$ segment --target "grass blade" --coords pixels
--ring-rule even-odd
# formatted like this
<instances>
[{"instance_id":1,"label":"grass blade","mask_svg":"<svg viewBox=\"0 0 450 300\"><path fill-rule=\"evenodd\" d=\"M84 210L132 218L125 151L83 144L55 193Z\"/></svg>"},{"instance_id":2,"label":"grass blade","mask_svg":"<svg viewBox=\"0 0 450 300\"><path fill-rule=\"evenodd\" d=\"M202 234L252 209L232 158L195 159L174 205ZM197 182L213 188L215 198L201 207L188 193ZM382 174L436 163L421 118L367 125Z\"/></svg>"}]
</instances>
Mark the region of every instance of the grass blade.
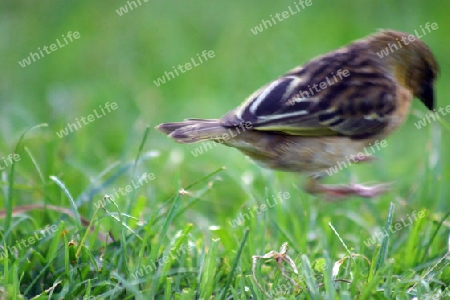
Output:
<instances>
[{"instance_id":1,"label":"grass blade","mask_svg":"<svg viewBox=\"0 0 450 300\"><path fill-rule=\"evenodd\" d=\"M377 260L376 262L374 271L376 272L383 266L386 256L387 258L388 249L389 235L385 235L382 241L379 253L378 254ZM389 232L389 229L392 224L392 222L394 214L394 205L391 201L390 203L388 212L388 216L386 222L385 228L385 232Z\"/></svg>"}]
</instances>

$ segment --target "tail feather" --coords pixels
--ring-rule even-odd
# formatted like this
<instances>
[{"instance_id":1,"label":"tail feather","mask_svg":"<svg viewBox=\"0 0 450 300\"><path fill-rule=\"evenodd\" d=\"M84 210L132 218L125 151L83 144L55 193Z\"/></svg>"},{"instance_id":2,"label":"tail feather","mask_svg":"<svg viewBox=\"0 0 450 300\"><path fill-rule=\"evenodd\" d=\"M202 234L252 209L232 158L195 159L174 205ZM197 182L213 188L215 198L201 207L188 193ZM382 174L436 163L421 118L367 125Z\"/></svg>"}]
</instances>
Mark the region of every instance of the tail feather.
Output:
<instances>
[{"instance_id":1,"label":"tail feather","mask_svg":"<svg viewBox=\"0 0 450 300\"><path fill-rule=\"evenodd\" d=\"M166 134L170 137L176 141L180 143L194 143L202 141L211 140L218 140L222 134L226 133L226 128L220 124L219 120L215 119L187 119L182 122L166 123L160 124L155 128Z\"/></svg>"}]
</instances>

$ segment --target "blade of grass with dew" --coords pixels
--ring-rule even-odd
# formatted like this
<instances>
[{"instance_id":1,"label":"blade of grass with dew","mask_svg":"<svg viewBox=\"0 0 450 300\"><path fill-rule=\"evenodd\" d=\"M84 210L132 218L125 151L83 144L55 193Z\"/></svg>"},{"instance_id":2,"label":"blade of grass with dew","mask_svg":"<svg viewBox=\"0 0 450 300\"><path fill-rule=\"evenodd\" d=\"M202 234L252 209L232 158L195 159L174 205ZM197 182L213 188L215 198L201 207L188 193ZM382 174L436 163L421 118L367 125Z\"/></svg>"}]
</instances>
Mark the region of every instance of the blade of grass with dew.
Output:
<instances>
[{"instance_id":1,"label":"blade of grass with dew","mask_svg":"<svg viewBox=\"0 0 450 300\"><path fill-rule=\"evenodd\" d=\"M404 258L401 263L407 268L411 268L420 263L419 258L422 254L423 248L418 245L422 245L423 235L423 228L427 220L426 216L428 215L428 211L426 211L424 218L418 218L412 223L412 227L408 236L406 244L402 249L404 252Z\"/></svg>"},{"instance_id":2,"label":"blade of grass with dew","mask_svg":"<svg viewBox=\"0 0 450 300\"><path fill-rule=\"evenodd\" d=\"M173 279L170 277L169 276L166 280L165 292L164 296L164 300L171 300L172 294L172 285Z\"/></svg>"},{"instance_id":3,"label":"blade of grass with dew","mask_svg":"<svg viewBox=\"0 0 450 300\"><path fill-rule=\"evenodd\" d=\"M9 255L8 253L7 242L4 235L2 231L0 231L0 237L2 237L3 243L3 253L0 253L1 256L2 254L3 266L4 274L9 274ZM6 287L8 285L10 281L8 276L4 276L5 283L4 283Z\"/></svg>"},{"instance_id":4,"label":"blade of grass with dew","mask_svg":"<svg viewBox=\"0 0 450 300\"><path fill-rule=\"evenodd\" d=\"M314 271L312 270L310 262L308 258L305 254L301 255L303 273L306 278L305 279L309 292L308 294L313 300L320 299L320 293L318 289L317 284L314 277Z\"/></svg>"},{"instance_id":5,"label":"blade of grass with dew","mask_svg":"<svg viewBox=\"0 0 450 300\"><path fill-rule=\"evenodd\" d=\"M387 258L388 249L389 235L386 235L383 239L381 245L378 255L374 271L376 272L383 266L386 256ZM386 222L385 229L384 227L386 233L389 229L392 224L392 222L394 214L394 204L390 201L388 212L388 216Z\"/></svg>"},{"instance_id":6,"label":"blade of grass with dew","mask_svg":"<svg viewBox=\"0 0 450 300\"><path fill-rule=\"evenodd\" d=\"M30 158L38 173L39 177L40 178L43 185L46 183L45 178L42 172L40 167L35 158L32 154L30 150L25 146L24 148Z\"/></svg>"},{"instance_id":7,"label":"blade of grass with dew","mask_svg":"<svg viewBox=\"0 0 450 300\"><path fill-rule=\"evenodd\" d=\"M333 265L328 251L325 251L324 255L327 268L324 271L324 284L327 294L327 299L335 299L335 291L333 279L332 272Z\"/></svg>"},{"instance_id":8,"label":"blade of grass with dew","mask_svg":"<svg viewBox=\"0 0 450 300\"><path fill-rule=\"evenodd\" d=\"M200 294L200 299L210 299L212 295L214 288L214 282L216 278L216 263L220 239L213 239L211 246L209 250L206 255L204 263L200 271L201 275L201 278L199 286Z\"/></svg>"},{"instance_id":9,"label":"blade of grass with dew","mask_svg":"<svg viewBox=\"0 0 450 300\"><path fill-rule=\"evenodd\" d=\"M150 258L154 261L158 260L157 259L157 255L159 254L161 245L163 244L163 241L167 234L170 225L171 225L181 200L182 196L178 192L177 194L174 198L172 206L171 206L166 219L163 225L159 234L159 241L155 241L155 246L154 244L151 248ZM150 297L155 297L156 290L158 286L158 281L156 280L152 282L152 283L150 291Z\"/></svg>"},{"instance_id":10,"label":"blade of grass with dew","mask_svg":"<svg viewBox=\"0 0 450 300\"><path fill-rule=\"evenodd\" d=\"M82 238L80 242L77 250L75 254L75 257L78 258L80 252L82 247L83 246L88 234L90 231L92 224L93 223L98 212L100 208L100 207L101 206L97 207L88 226L85 231L85 233Z\"/></svg>"},{"instance_id":11,"label":"blade of grass with dew","mask_svg":"<svg viewBox=\"0 0 450 300\"><path fill-rule=\"evenodd\" d=\"M193 228L193 224L187 224L182 231L179 236L176 236L171 240L163 253L163 258L168 257L167 263L164 258L163 260L163 264L158 266L157 272L160 274L166 274L174 262L180 258L176 254L174 258L170 253L175 252L178 254L180 249L182 245L186 245L182 248L185 248L187 244L188 240L188 235ZM164 279L161 275L158 280L158 285L161 285ZM187 249L182 249L184 253Z\"/></svg>"},{"instance_id":12,"label":"blade of grass with dew","mask_svg":"<svg viewBox=\"0 0 450 300\"><path fill-rule=\"evenodd\" d=\"M64 234L63 238L64 244L64 271L66 278L66 280L69 280L71 276L70 269L70 255L69 244L66 236Z\"/></svg>"},{"instance_id":13,"label":"blade of grass with dew","mask_svg":"<svg viewBox=\"0 0 450 300\"><path fill-rule=\"evenodd\" d=\"M423 255L420 260L420 261L424 261L427 255L428 254L432 244L437 235L438 231L442 228L442 226L446 219L450 216L450 212L449 212L445 214L445 215L441 220L434 231L429 241L426 246L425 246Z\"/></svg>"},{"instance_id":14,"label":"blade of grass with dew","mask_svg":"<svg viewBox=\"0 0 450 300\"><path fill-rule=\"evenodd\" d=\"M372 281L373 276L375 275L376 269L375 269L377 258L379 254L381 246L378 243L377 245L373 255L371 264L370 265L369 275L367 280L368 282Z\"/></svg>"},{"instance_id":15,"label":"blade of grass with dew","mask_svg":"<svg viewBox=\"0 0 450 300\"><path fill-rule=\"evenodd\" d=\"M80 273L83 272L87 273L89 272L93 272L98 273L100 270L94 254L93 254L88 246L84 245L77 258L79 257L81 262L82 262L81 266L79 267ZM85 285L84 282L83 285Z\"/></svg>"},{"instance_id":16,"label":"blade of grass with dew","mask_svg":"<svg viewBox=\"0 0 450 300\"><path fill-rule=\"evenodd\" d=\"M249 230L247 227L244 232L244 236L241 242L235 259L231 270L226 281L226 283L221 295L220 300L225 300L227 291L228 291L230 285L235 271L239 262L242 251L245 244L247 240L249 234Z\"/></svg>"},{"instance_id":17,"label":"blade of grass with dew","mask_svg":"<svg viewBox=\"0 0 450 300\"><path fill-rule=\"evenodd\" d=\"M392 281L394 274L394 262L396 262L392 259L389 259L389 264L387 270L387 275L384 277L386 278L384 283L383 284L384 291L383 292L386 299L389 299L392 295L392 287L394 286L393 279Z\"/></svg>"},{"instance_id":18,"label":"blade of grass with dew","mask_svg":"<svg viewBox=\"0 0 450 300\"><path fill-rule=\"evenodd\" d=\"M5 203L4 202L6 212L6 216L4 220L4 228L10 228L12 216L13 198L14 177L15 173L15 163L12 163L11 166L8 181L8 190ZM49 126L45 123L42 123L28 129L23 132L20 137L15 147L14 154L18 154L21 144L26 134L31 131L35 129ZM7 244L11 243L10 234L5 236Z\"/></svg>"},{"instance_id":19,"label":"blade of grass with dew","mask_svg":"<svg viewBox=\"0 0 450 300\"><path fill-rule=\"evenodd\" d=\"M72 196L62 181L60 181L58 177L51 175L49 178L57 184L61 189L68 199L72 207L73 213L74 213L74 217L78 224L78 226L81 226L82 224L80 216L78 212L78 209L74 201Z\"/></svg>"},{"instance_id":20,"label":"blade of grass with dew","mask_svg":"<svg viewBox=\"0 0 450 300\"><path fill-rule=\"evenodd\" d=\"M151 241L151 239L153 235L153 231L151 227L152 224L148 223L143 226L147 227L147 230L144 230L144 235L137 257L142 258L144 257L145 253L145 251L148 247L148 245ZM139 270L142 266L144 262L141 258L140 261L139 259L135 268L137 270Z\"/></svg>"},{"instance_id":21,"label":"blade of grass with dew","mask_svg":"<svg viewBox=\"0 0 450 300\"><path fill-rule=\"evenodd\" d=\"M148 125L145 130L144 134L139 147L138 149L138 153L136 155L133 166L131 171L130 178L134 178L136 174L136 171L139 160L146 141L149 133L150 128ZM131 208L135 199L136 193L136 189L133 189L129 197L129 200L125 210L126 214L130 214L131 210Z\"/></svg>"},{"instance_id":22,"label":"blade of grass with dew","mask_svg":"<svg viewBox=\"0 0 450 300\"><path fill-rule=\"evenodd\" d=\"M122 213L119 206L116 202L115 199L109 198L109 200L114 204L112 205L116 208L118 217L116 217L112 214L109 214L113 219L118 221L119 222L121 226L120 231L121 233L120 238L121 240L120 245L120 249L122 256L123 260L120 260L123 267L125 271L125 274L129 277L130 273L126 258L128 258L126 246L127 244L125 229L131 232L142 242L142 238L131 228L123 221L123 218Z\"/></svg>"},{"instance_id":23,"label":"blade of grass with dew","mask_svg":"<svg viewBox=\"0 0 450 300\"><path fill-rule=\"evenodd\" d=\"M384 276L383 267L379 267L381 268L376 272L372 278L372 279L364 288L363 293L359 299L364 300L362 299L366 299L370 300L375 298L374 297L373 293L376 292L376 288L379 282L382 281L382 277Z\"/></svg>"},{"instance_id":24,"label":"blade of grass with dew","mask_svg":"<svg viewBox=\"0 0 450 300\"><path fill-rule=\"evenodd\" d=\"M63 247L59 248L59 243L61 239L54 238L49 248L49 250L46 254L46 264L43 268L39 270L39 272L35 277L34 275L33 281L29 284L27 288L24 292L25 295L27 295L41 277L43 277L45 273L50 267L53 262L57 259L58 255L63 253L66 249ZM64 236L66 235L62 233L64 230L61 226L58 232L60 234L55 236ZM52 249L54 249L54 253Z\"/></svg>"},{"instance_id":25,"label":"blade of grass with dew","mask_svg":"<svg viewBox=\"0 0 450 300\"><path fill-rule=\"evenodd\" d=\"M205 263L206 251L206 246L204 242L201 245L202 248L201 249L199 260L199 264L198 262L199 267L199 271L197 274L196 281L197 279L197 285L199 285L201 280L202 275L202 271L204 263Z\"/></svg>"}]
</instances>

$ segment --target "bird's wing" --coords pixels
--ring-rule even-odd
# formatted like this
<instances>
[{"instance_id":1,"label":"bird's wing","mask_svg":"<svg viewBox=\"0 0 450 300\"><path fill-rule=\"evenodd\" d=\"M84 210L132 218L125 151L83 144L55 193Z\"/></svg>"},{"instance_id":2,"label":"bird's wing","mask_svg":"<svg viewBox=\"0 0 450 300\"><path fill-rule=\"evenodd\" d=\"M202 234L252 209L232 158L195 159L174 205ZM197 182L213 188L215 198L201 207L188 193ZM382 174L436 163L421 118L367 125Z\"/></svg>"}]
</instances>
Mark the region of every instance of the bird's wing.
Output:
<instances>
[{"instance_id":1,"label":"bird's wing","mask_svg":"<svg viewBox=\"0 0 450 300\"><path fill-rule=\"evenodd\" d=\"M250 122L255 130L279 132L292 135L318 136L323 135L343 135L357 138L378 134L387 124L389 116L395 111L396 83L385 70L375 60L366 58L355 58L351 61L343 51L344 56L335 54L312 61L306 65L292 70L282 77L262 87L253 94L240 106L221 118L221 123L225 126L235 126L243 122Z\"/></svg>"}]
</instances>

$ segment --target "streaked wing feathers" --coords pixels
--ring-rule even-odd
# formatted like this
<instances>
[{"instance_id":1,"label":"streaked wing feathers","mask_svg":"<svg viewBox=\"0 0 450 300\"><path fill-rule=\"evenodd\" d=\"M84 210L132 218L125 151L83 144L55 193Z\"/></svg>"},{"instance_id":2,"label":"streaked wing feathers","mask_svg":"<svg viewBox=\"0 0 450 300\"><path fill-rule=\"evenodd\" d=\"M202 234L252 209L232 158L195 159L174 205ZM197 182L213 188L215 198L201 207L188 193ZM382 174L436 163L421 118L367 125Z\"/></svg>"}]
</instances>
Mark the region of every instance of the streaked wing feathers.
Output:
<instances>
[{"instance_id":1,"label":"streaked wing feathers","mask_svg":"<svg viewBox=\"0 0 450 300\"><path fill-rule=\"evenodd\" d=\"M284 76L272 82L261 88L253 94L240 106L221 118L221 123L225 126L235 126L243 121L250 122L255 130L280 132L292 135L342 135L351 136L355 138L369 136L380 132L387 124L389 116L395 109L396 84L373 59L361 58L357 57L352 60L348 57L350 53L341 50L310 62L303 68L293 69Z\"/></svg>"}]
</instances>

